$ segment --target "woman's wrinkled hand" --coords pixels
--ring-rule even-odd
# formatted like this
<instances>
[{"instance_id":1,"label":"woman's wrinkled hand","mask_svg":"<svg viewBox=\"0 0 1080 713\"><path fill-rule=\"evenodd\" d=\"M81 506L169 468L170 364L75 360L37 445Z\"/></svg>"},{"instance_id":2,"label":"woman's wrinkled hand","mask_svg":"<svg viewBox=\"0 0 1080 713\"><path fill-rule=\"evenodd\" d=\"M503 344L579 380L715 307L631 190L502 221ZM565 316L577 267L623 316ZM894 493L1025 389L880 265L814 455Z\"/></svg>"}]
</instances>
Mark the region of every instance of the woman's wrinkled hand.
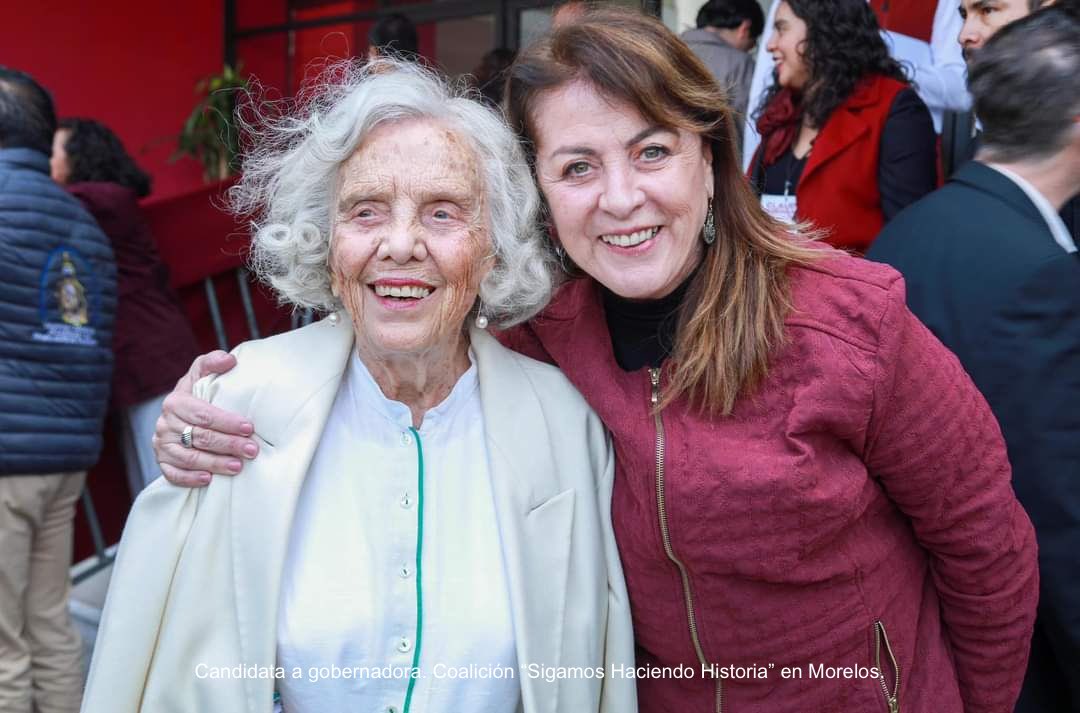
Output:
<instances>
[{"instance_id":1,"label":"woman's wrinkled hand","mask_svg":"<svg viewBox=\"0 0 1080 713\"><path fill-rule=\"evenodd\" d=\"M209 484L212 473L233 475L241 471L244 459L253 459L258 453L258 445L250 437L254 432L253 424L240 415L217 408L193 395L194 384L202 377L212 374L224 374L237 364L235 356L219 350L198 357L165 400L162 413L157 420L153 440L153 447L163 474L172 484L187 487L201 487ZM191 448L186 448L181 442L181 434L187 425L193 426Z\"/></svg>"}]
</instances>

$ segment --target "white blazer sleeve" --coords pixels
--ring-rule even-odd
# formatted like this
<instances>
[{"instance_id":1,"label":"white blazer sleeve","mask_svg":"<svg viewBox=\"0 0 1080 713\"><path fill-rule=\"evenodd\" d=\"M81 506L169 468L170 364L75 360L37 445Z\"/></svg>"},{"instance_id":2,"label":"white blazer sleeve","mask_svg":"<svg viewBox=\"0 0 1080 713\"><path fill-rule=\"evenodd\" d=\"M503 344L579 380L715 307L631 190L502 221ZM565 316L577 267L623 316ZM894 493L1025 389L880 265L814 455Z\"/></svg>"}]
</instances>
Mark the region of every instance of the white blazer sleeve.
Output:
<instances>
[{"instance_id":1,"label":"white blazer sleeve","mask_svg":"<svg viewBox=\"0 0 1080 713\"><path fill-rule=\"evenodd\" d=\"M177 572L201 502L208 489L173 486L161 476L139 494L128 517L111 574L107 596L94 648L81 713L139 713ZM193 390L195 396L209 401L214 375L198 381Z\"/></svg>"},{"instance_id":2,"label":"white blazer sleeve","mask_svg":"<svg viewBox=\"0 0 1080 713\"><path fill-rule=\"evenodd\" d=\"M608 577L608 597L604 665L606 676L602 690L598 713L629 713L637 710L636 685L632 679L614 679L610 677L615 663L628 668L634 665L634 640L628 596L614 534L611 516L611 507L615 459L611 437L605 434L606 446L606 460L596 489Z\"/></svg>"},{"instance_id":3,"label":"white blazer sleeve","mask_svg":"<svg viewBox=\"0 0 1080 713\"><path fill-rule=\"evenodd\" d=\"M126 524L116 560L113 565L107 598L97 637L81 711L85 713L138 713L173 580L184 545L192 525L203 490L177 487L160 478L139 494Z\"/></svg>"}]
</instances>

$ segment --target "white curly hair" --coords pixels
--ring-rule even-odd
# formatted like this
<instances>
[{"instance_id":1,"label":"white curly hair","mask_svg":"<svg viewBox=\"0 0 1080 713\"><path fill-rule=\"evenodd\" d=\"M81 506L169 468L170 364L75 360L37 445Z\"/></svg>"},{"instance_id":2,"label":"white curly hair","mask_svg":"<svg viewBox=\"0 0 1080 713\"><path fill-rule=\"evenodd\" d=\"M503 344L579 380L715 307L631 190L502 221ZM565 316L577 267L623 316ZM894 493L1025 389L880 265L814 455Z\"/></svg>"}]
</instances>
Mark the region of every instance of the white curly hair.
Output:
<instances>
[{"instance_id":1,"label":"white curly hair","mask_svg":"<svg viewBox=\"0 0 1080 713\"><path fill-rule=\"evenodd\" d=\"M296 110L280 112L281 103L252 104L240 123L250 140L242 161L242 178L229 192L230 207L239 215L253 217L250 269L278 293L283 302L324 311L336 310L341 306L330 287L329 257L340 167L376 127L397 120L429 117L444 124L464 138L475 151L482 174L488 233L494 256L494 266L478 287L484 313L493 324L504 327L525 321L548 303L558 278L557 263L539 222L540 198L519 141L500 115L472 98L468 89L450 82L416 63L389 58L360 64L350 61L332 64L295 104Z\"/></svg>"}]
</instances>

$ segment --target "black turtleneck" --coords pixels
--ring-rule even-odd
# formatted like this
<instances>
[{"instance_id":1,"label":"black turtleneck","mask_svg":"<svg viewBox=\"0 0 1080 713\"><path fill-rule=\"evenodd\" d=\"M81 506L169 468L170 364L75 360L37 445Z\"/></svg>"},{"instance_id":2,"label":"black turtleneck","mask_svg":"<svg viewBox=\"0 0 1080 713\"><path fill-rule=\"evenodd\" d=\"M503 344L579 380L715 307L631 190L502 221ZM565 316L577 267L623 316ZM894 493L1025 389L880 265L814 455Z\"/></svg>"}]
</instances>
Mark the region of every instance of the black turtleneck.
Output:
<instances>
[{"instance_id":1,"label":"black turtleneck","mask_svg":"<svg viewBox=\"0 0 1080 713\"><path fill-rule=\"evenodd\" d=\"M613 347L616 362L623 371L635 371L646 366L657 367L671 354L674 347L679 310L694 274L668 295L656 300L635 301L622 298L605 288L601 288L606 321Z\"/></svg>"}]
</instances>

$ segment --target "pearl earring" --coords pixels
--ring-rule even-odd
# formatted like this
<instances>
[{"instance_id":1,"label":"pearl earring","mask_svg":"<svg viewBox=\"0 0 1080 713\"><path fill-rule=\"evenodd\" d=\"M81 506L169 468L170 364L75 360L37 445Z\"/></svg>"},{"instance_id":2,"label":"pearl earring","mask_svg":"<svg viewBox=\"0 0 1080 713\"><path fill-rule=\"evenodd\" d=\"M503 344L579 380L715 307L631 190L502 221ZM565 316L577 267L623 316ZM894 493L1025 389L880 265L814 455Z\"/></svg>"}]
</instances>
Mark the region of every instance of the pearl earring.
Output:
<instances>
[{"instance_id":1,"label":"pearl earring","mask_svg":"<svg viewBox=\"0 0 1080 713\"><path fill-rule=\"evenodd\" d=\"M483 313L483 302L478 298L478 304L477 315L475 321L475 326L479 329L483 330L487 328L489 324L489 320Z\"/></svg>"},{"instance_id":2,"label":"pearl earring","mask_svg":"<svg viewBox=\"0 0 1080 713\"><path fill-rule=\"evenodd\" d=\"M337 326L340 320L340 318L337 312L333 312L326 316L331 326Z\"/></svg>"}]
</instances>

